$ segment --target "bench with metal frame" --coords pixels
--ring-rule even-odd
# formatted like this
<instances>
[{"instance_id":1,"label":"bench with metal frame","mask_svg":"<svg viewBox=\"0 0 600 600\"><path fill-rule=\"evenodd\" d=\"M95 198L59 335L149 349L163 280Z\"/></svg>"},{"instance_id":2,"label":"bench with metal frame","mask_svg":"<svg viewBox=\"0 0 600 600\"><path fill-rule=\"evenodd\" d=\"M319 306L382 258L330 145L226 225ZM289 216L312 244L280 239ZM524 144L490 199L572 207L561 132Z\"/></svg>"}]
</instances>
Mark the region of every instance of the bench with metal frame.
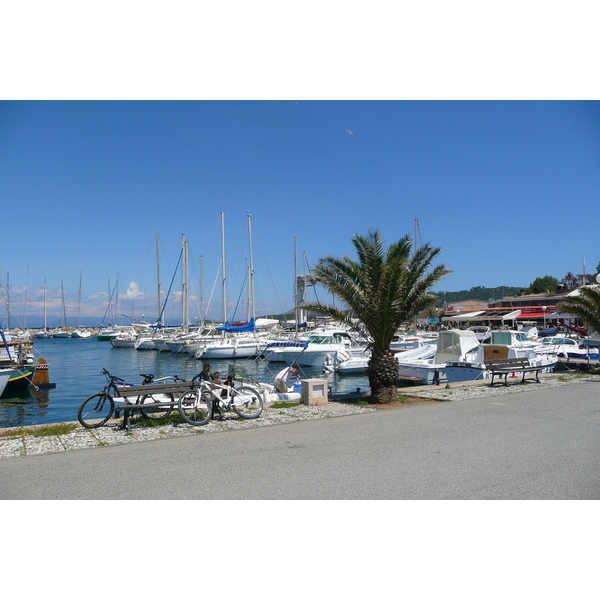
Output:
<instances>
[{"instance_id":1,"label":"bench with metal frame","mask_svg":"<svg viewBox=\"0 0 600 600\"><path fill-rule=\"evenodd\" d=\"M536 366L532 366L528 358L510 358L508 359L494 359L485 362L486 367L492 378L490 386L494 386L494 379L497 375L500 379L504 376L504 382L499 382L508 387L507 379L509 375L514 375L514 373L522 373L522 379L520 383L524 383L527 373L535 373L535 381L540 384L539 376L539 372L545 368L545 365Z\"/></svg>"},{"instance_id":2,"label":"bench with metal frame","mask_svg":"<svg viewBox=\"0 0 600 600\"><path fill-rule=\"evenodd\" d=\"M115 417L119 418L122 411L124 419L123 424L126 429L130 431L131 412L139 411L146 416L162 417L167 416L178 406L179 399L182 395L198 386L197 382L179 382L138 386L117 386L114 400L121 398L125 399L125 404L115 404ZM154 401L154 395L170 396L170 400ZM152 415L155 410L158 414ZM136 398L132 403L132 398Z\"/></svg>"}]
</instances>

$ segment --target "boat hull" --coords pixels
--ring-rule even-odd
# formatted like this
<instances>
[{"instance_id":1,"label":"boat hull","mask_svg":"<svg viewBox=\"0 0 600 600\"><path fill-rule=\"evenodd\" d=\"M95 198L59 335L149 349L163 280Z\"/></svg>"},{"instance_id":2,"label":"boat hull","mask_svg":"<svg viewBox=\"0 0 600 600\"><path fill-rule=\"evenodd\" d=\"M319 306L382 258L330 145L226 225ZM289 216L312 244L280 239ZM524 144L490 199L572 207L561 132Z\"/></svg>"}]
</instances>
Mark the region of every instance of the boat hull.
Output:
<instances>
[{"instance_id":1,"label":"boat hull","mask_svg":"<svg viewBox=\"0 0 600 600\"><path fill-rule=\"evenodd\" d=\"M11 375L10 376L5 388L4 393L27 389L30 385L36 372L36 365L27 366L15 367Z\"/></svg>"}]
</instances>

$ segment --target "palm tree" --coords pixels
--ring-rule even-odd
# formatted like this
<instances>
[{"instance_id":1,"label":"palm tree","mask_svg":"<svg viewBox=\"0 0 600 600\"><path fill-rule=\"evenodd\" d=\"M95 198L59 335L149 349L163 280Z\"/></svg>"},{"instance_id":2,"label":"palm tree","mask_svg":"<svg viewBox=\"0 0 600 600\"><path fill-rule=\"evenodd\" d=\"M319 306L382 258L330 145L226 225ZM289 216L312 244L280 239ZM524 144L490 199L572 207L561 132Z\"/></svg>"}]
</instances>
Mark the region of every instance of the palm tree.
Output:
<instances>
[{"instance_id":1,"label":"palm tree","mask_svg":"<svg viewBox=\"0 0 600 600\"><path fill-rule=\"evenodd\" d=\"M600 334L600 287L596 285L591 286L582 286L576 290L576 295L570 295L560 302L558 306L560 310L580 318L588 328L591 328Z\"/></svg>"},{"instance_id":2,"label":"palm tree","mask_svg":"<svg viewBox=\"0 0 600 600\"><path fill-rule=\"evenodd\" d=\"M413 251L411 238L407 235L386 249L378 229L371 229L367 236L355 235L352 240L357 254L357 261L345 256L338 258L329 255L321 258L313 273L315 280L346 305L346 310L319 303L304 306L308 310L330 316L336 320L347 325L370 340L371 355L367 372L371 389L371 398L374 403L389 403L397 400L398 361L389 346L398 328L405 324L432 305L436 299L430 292L431 287L450 272L443 264L432 267L432 262L442 249L425 244Z\"/></svg>"}]
</instances>

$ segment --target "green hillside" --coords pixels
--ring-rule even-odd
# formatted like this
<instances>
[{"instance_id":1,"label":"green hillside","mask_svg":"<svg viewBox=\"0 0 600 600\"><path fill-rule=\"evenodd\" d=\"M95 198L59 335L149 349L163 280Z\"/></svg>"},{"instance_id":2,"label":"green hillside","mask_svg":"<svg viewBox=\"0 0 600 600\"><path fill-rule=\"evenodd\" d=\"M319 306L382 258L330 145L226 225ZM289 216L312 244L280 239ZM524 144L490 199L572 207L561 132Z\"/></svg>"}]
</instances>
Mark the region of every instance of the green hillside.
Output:
<instances>
[{"instance_id":1,"label":"green hillside","mask_svg":"<svg viewBox=\"0 0 600 600\"><path fill-rule=\"evenodd\" d=\"M520 287L504 286L489 288L481 286L476 286L468 290L454 291L453 292L439 291L434 292L439 299L435 307L442 307L444 302L451 303L468 300L478 300L487 301L491 298L496 299L517 294L524 288Z\"/></svg>"}]
</instances>

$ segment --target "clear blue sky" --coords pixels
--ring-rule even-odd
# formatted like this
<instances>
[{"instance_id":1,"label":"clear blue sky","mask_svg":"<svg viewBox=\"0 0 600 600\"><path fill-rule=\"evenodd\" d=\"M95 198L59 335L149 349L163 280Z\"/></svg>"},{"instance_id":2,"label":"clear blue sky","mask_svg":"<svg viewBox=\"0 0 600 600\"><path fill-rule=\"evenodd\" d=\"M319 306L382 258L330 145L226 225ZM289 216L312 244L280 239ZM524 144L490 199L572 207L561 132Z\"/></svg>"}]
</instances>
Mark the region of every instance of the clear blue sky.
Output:
<instances>
[{"instance_id":1,"label":"clear blue sky","mask_svg":"<svg viewBox=\"0 0 600 600\"><path fill-rule=\"evenodd\" d=\"M241 296L248 252L247 213L252 213L257 313L281 312L292 307L294 240L296 235L300 272L326 254L352 253L351 236L377 227L388 243L413 232L419 220L421 240L443 248L440 259L453 271L437 289L452 291L478 286L527 285L538 276L577 273L594 270L600 259L597 243L600 179L600 98L596 64L596 19L586 3L574 0L567 11L538 2L506 2L500 10L465 1L393 5L375 1L368 8L331 1L273 8L273 2L197 4L175 1L159 10L133 0L78 7L58 0L50 6L13 3L5 9L0 54L5 57L0 95L0 203L3 219L0 259L0 316L4 316L8 282L12 319L41 312L42 288L47 279L49 312L60 315L62 281L69 322L73 323L82 273L82 314L104 316L108 291L119 278L120 311L154 318L156 299L155 231L160 232L162 291L170 287L184 232L189 240L191 294L212 297L210 316L220 317L220 212L225 212L228 299L232 311ZM169 305L176 315L180 279L177 273ZM245 318L241 300L235 318Z\"/></svg>"},{"instance_id":2,"label":"clear blue sky","mask_svg":"<svg viewBox=\"0 0 600 600\"><path fill-rule=\"evenodd\" d=\"M225 212L228 303L236 305L242 291L248 255L247 213L252 215L258 315L292 308L294 235L297 241L300 272L304 253L310 267L323 255L352 253L351 236L378 227L388 243L414 231L417 218L422 241L443 247L440 259L453 271L437 289L453 291L477 286L526 286L538 276L582 273L584 259L590 273L600 261L597 239L600 208L600 102L505 101L5 101L0 103L0 195L4 215L3 240L0 267L4 295L8 272L12 317L24 314L26 286L28 314L38 313L45 278L53 311L60 313L62 280L70 322L75 315L81 273L84 314L105 314L109 278L113 287L118 277L122 312L155 314L156 301L155 231L160 233L163 292L169 287L179 255L182 233L189 241L191 293L198 296L201 279L206 300L215 284L211 316L221 316L219 263L221 255L220 212ZM235 318L246 317L241 301ZM174 292L180 289L179 273L173 285Z\"/></svg>"}]
</instances>

